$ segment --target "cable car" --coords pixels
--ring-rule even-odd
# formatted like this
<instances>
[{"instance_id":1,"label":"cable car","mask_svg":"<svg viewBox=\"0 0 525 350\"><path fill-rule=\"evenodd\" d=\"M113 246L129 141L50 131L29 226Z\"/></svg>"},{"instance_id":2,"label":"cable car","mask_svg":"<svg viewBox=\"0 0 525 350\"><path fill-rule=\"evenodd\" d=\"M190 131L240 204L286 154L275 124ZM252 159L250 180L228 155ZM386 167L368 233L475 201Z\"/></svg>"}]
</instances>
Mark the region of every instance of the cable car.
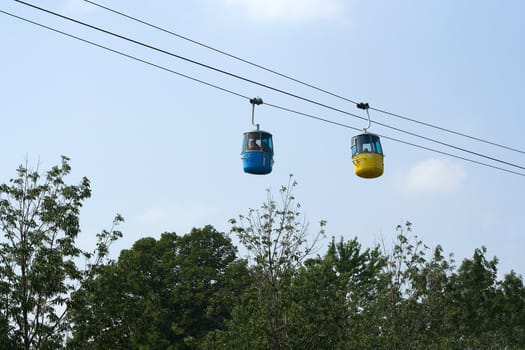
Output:
<instances>
[{"instance_id":1,"label":"cable car","mask_svg":"<svg viewBox=\"0 0 525 350\"><path fill-rule=\"evenodd\" d=\"M274 161L273 159L274 153L272 134L268 132L259 129L259 124L256 124L256 129L254 130L248 131L243 134L243 140L241 156L244 172L251 174L262 175L271 173ZM254 98L249 101L252 103L252 123L254 126L254 109L256 104L259 105L263 103L262 99L258 98Z\"/></svg>"},{"instance_id":2,"label":"cable car","mask_svg":"<svg viewBox=\"0 0 525 350\"><path fill-rule=\"evenodd\" d=\"M384 170L383 153L379 136L366 132L365 133L358 135L352 137L351 143L352 159L354 166L354 170L356 175L363 178L375 178L381 176Z\"/></svg>"},{"instance_id":3,"label":"cable car","mask_svg":"<svg viewBox=\"0 0 525 350\"><path fill-rule=\"evenodd\" d=\"M363 178L375 178L381 176L384 171L384 164L383 160L384 156L379 136L368 132L367 129L372 125L368 111L369 106L368 103L360 103L356 105L358 108L366 110L368 118L368 127L364 129L364 133L352 137L351 142L351 147L352 159L354 166L354 170L356 175Z\"/></svg>"},{"instance_id":4,"label":"cable car","mask_svg":"<svg viewBox=\"0 0 525 350\"><path fill-rule=\"evenodd\" d=\"M268 174L272 171L272 167L274 162L273 157L273 144L272 135L268 132L257 129L250 131L244 133L242 153L243 166L244 172L248 173L261 175Z\"/></svg>"}]
</instances>

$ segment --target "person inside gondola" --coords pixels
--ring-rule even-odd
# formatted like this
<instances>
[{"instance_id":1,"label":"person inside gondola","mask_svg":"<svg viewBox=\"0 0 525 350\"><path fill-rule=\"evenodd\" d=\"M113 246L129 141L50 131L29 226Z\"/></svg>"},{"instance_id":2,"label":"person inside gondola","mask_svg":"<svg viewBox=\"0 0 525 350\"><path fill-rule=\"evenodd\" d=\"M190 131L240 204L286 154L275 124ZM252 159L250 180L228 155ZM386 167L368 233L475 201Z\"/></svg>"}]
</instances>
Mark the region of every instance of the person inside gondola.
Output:
<instances>
[{"instance_id":1,"label":"person inside gondola","mask_svg":"<svg viewBox=\"0 0 525 350\"><path fill-rule=\"evenodd\" d=\"M260 146L257 143L255 138L250 138L248 144L248 150L260 150Z\"/></svg>"}]
</instances>

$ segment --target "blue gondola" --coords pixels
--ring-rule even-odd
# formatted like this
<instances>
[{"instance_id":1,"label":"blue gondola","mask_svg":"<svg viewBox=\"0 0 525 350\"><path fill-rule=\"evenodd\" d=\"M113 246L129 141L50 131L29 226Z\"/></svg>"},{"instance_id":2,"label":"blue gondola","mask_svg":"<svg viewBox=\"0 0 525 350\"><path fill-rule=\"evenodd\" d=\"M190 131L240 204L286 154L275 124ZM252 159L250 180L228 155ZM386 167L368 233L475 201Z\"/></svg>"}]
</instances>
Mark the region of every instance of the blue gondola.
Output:
<instances>
[{"instance_id":1,"label":"blue gondola","mask_svg":"<svg viewBox=\"0 0 525 350\"><path fill-rule=\"evenodd\" d=\"M272 134L268 132L259 129L259 125L257 123L256 129L244 133L241 157L243 164L243 169L246 173L259 175L263 175L271 173L274 161L273 158L274 152ZM252 105L252 124L254 124L254 109L256 104L259 105L263 103L262 99L258 98L256 98L249 100Z\"/></svg>"},{"instance_id":2,"label":"blue gondola","mask_svg":"<svg viewBox=\"0 0 525 350\"><path fill-rule=\"evenodd\" d=\"M273 146L272 135L268 132L257 129L258 130L249 131L244 133L242 153L243 166L244 172L252 174L269 174L272 170L273 162Z\"/></svg>"}]
</instances>

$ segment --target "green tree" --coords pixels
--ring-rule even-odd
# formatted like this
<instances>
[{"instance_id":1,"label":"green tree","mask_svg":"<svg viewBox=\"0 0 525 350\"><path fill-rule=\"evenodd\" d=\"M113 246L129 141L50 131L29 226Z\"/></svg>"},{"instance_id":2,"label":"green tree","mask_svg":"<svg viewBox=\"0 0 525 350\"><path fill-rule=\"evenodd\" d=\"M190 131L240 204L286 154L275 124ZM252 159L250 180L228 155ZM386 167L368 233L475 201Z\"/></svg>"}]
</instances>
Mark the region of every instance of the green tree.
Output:
<instances>
[{"instance_id":1,"label":"green tree","mask_svg":"<svg viewBox=\"0 0 525 350\"><path fill-rule=\"evenodd\" d=\"M251 347L279 349L289 346L291 334L287 331L288 313L288 306L290 306L289 291L294 275L303 264L305 259L313 253L319 237L324 235L325 222L321 220L319 232L308 242L309 226L300 211L300 204L295 201L293 191L297 183L290 174L288 185L280 188L280 201L276 203L270 190L267 190L267 199L258 210L250 209L247 216L239 215L239 221L231 219L231 232L237 235L241 243L250 254L253 271L254 284L250 295L245 295L244 310L238 309L236 314L239 318L235 324L239 327L232 330L236 335L237 339L244 339Z\"/></svg>"},{"instance_id":2,"label":"green tree","mask_svg":"<svg viewBox=\"0 0 525 350\"><path fill-rule=\"evenodd\" d=\"M380 335L381 348L390 349L410 349L417 340L421 324L419 317L421 313L421 306L418 300L418 290L414 288L414 283L426 262L425 255L426 248L416 235L411 237L412 225L409 221L403 225L397 225L397 236L392 251L387 253L385 249L386 264L382 278L383 286L376 312L383 320L380 325Z\"/></svg>"},{"instance_id":3,"label":"green tree","mask_svg":"<svg viewBox=\"0 0 525 350\"><path fill-rule=\"evenodd\" d=\"M378 336L372 346L366 348L377 349L446 349L451 348L450 333L454 328L450 315L449 307L452 302L452 296L450 290L450 277L453 273L454 263L451 255L448 260L442 255L442 249L439 245L434 249L432 257L429 261L427 255L429 248L416 236L412 234L412 225L409 221L396 227L397 235L392 251L384 253L386 261L379 283L380 287L376 302L368 313L373 323Z\"/></svg>"},{"instance_id":4,"label":"green tree","mask_svg":"<svg viewBox=\"0 0 525 350\"><path fill-rule=\"evenodd\" d=\"M217 232L212 226L206 226L202 229L194 229L187 235L180 238L177 243L178 250L174 262L176 267L176 279L181 282L174 286L172 293L173 303L178 306L181 311L177 316L177 320L172 326L179 332L184 334L184 339L187 344L198 344L210 331L225 329L225 322L231 318L231 309L238 303L238 299L249 283L246 262L237 260L236 249L229 238L222 233Z\"/></svg>"},{"instance_id":5,"label":"green tree","mask_svg":"<svg viewBox=\"0 0 525 350\"><path fill-rule=\"evenodd\" d=\"M69 329L67 318L70 308L71 294L90 278L94 270L102 264L111 242L121 236L120 232L115 230L105 231L97 235L98 239L97 247L94 252L83 251L76 244L76 239L80 231L79 214L83 201L90 197L91 191L88 179L84 177L78 185L69 185L65 183L65 178L71 171L68 157L62 157L61 165L52 167L44 176L37 171L29 169L27 165L18 167L18 176L5 184L0 185L0 223L4 239L0 243L0 330L3 330L2 339L12 349L51 349L60 348ZM77 263L81 258L94 259L82 268ZM118 215L115 220L115 225L123 219Z\"/></svg>"},{"instance_id":6,"label":"green tree","mask_svg":"<svg viewBox=\"0 0 525 350\"><path fill-rule=\"evenodd\" d=\"M380 326L384 316L374 312L382 289L382 274L385 267L386 261L380 250L379 246L362 250L361 244L355 238L346 242L342 238L337 242L333 239L323 260L337 276L336 285L338 295L343 295L344 316L346 321L346 326L341 332L344 340L342 348L347 349L375 349L380 333ZM331 336L337 336L336 332Z\"/></svg>"},{"instance_id":7,"label":"green tree","mask_svg":"<svg viewBox=\"0 0 525 350\"><path fill-rule=\"evenodd\" d=\"M429 249L416 236L410 236L411 223L398 227L398 236L392 252L386 255L387 264L383 274L384 284L373 314L382 317L378 341L372 348L379 349L522 349L525 334L524 311L525 302L522 278L512 273L505 276L503 281L497 281L497 258L486 259L486 248L476 249L471 259L465 259L456 271L452 255L447 260L443 255L443 250L439 245L434 249L432 258L428 261L426 255Z\"/></svg>"},{"instance_id":8,"label":"green tree","mask_svg":"<svg viewBox=\"0 0 525 350\"><path fill-rule=\"evenodd\" d=\"M451 309L452 318L455 322L455 330L454 335L460 347L465 348L522 349L524 344L525 334L525 292L522 279L513 273L507 274L502 282L497 280L497 258L487 259L486 255L487 249L483 247L475 250L471 259L465 259L459 268L457 274L452 275L451 286L454 299Z\"/></svg>"},{"instance_id":9,"label":"green tree","mask_svg":"<svg viewBox=\"0 0 525 350\"><path fill-rule=\"evenodd\" d=\"M425 262L417 272L412 277L412 297L409 304L411 308L417 312L414 317L417 317L416 328L413 330L416 332L412 342L413 348L422 349L444 349L451 348L455 340L452 336L456 327L451 317L450 307L453 303L453 299L451 294L450 279L454 271L454 261L451 254L448 259L443 256L443 248L439 245L434 248L432 259Z\"/></svg>"},{"instance_id":10,"label":"green tree","mask_svg":"<svg viewBox=\"0 0 525 350\"><path fill-rule=\"evenodd\" d=\"M506 341L507 349L518 349L525 344L525 289L522 277L517 275L513 270L510 273L504 276L504 280L498 283L498 294L496 302L496 308L498 311L498 321L501 326L501 335Z\"/></svg>"},{"instance_id":11,"label":"green tree","mask_svg":"<svg viewBox=\"0 0 525 350\"><path fill-rule=\"evenodd\" d=\"M378 248L363 250L356 239L345 242L342 238L337 242L333 238L323 258L310 259L300 268L293 278L287 298L290 302L287 310L287 321L286 325L288 336L287 348L294 349L364 349L370 332L375 337L367 311L374 302L378 290L377 281L384 265L384 260Z\"/></svg>"},{"instance_id":12,"label":"green tree","mask_svg":"<svg viewBox=\"0 0 525 350\"><path fill-rule=\"evenodd\" d=\"M249 283L246 262L236 258L236 250L230 239L210 226L199 229L194 228L188 235L179 236L174 233L163 233L159 240L152 238L143 238L134 243L131 249L122 251L117 262L100 270L96 278L76 295L75 301L79 306L74 318L75 325L72 338L69 343L72 349L186 349L199 348L208 334L226 328L225 324L231 317L231 310Z\"/></svg>"}]
</instances>

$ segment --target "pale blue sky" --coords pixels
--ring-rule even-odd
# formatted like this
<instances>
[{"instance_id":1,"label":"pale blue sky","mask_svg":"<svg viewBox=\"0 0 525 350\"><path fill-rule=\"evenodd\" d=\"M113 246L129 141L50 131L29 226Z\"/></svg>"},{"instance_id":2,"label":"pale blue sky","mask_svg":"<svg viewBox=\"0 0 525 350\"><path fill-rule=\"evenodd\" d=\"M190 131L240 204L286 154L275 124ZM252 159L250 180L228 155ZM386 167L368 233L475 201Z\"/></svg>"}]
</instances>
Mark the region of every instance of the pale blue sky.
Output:
<instances>
[{"instance_id":1,"label":"pale blue sky","mask_svg":"<svg viewBox=\"0 0 525 350\"><path fill-rule=\"evenodd\" d=\"M265 199L265 188L278 189L292 172L299 183L296 193L314 232L320 219L328 220L327 236L357 237L366 247L381 240L392 242L396 225L410 219L416 234L430 247L440 243L447 252L454 252L458 261L471 255L475 248L486 245L489 255L499 257L501 274L513 269L525 275L525 230L523 223L525 204L525 178L385 140L385 174L377 180L364 180L354 176L349 147L353 131L263 106L256 108L256 121L273 134L276 151L274 172L266 177L243 174L239 155L243 132L251 129L251 105L245 100L21 21L0 13L2 124L0 176L3 183L15 175L15 168L27 158L45 170L58 162L62 153L72 158L72 182L85 175L92 181L93 195L82 210L82 246L92 247L96 232L108 227L117 211L125 217L124 238L112 249L115 255L143 236L158 236L166 230L184 234L192 228L210 224L228 233L228 219L258 207ZM523 108L525 97L524 3L519 0L498 1L437 0L421 1L266 0L134 1L99 0L105 5L352 99L367 102L372 106L523 150L525 146ZM106 12L80 0L40 0L33 3L135 39L305 97L364 116L355 106L245 65L179 39ZM10 1L3 0L0 9L31 19L246 95L359 128L367 126L364 121L330 111L198 67L115 39ZM525 156L429 129L371 111L372 119L524 166ZM370 131L433 147L439 147L373 124Z\"/></svg>"}]
</instances>

